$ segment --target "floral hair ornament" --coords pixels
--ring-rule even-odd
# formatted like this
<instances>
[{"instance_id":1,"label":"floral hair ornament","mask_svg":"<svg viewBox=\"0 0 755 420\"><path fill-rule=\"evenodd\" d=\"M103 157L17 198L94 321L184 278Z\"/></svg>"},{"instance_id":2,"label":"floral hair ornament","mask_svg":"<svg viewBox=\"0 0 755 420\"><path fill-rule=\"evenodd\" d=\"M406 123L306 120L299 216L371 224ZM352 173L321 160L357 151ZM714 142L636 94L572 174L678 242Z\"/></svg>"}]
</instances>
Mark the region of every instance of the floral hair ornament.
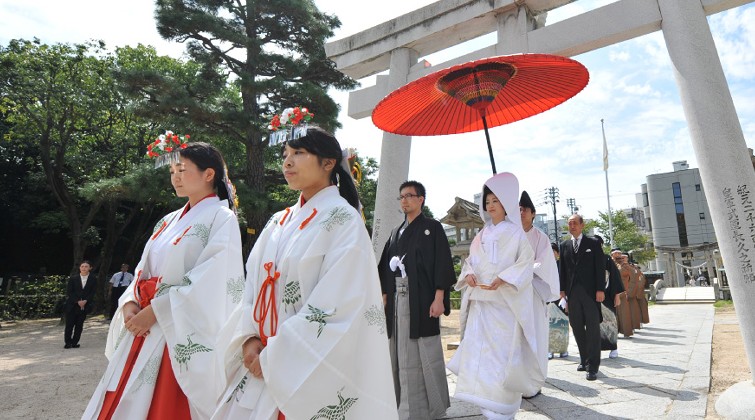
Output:
<instances>
[{"instance_id":1,"label":"floral hair ornament","mask_svg":"<svg viewBox=\"0 0 755 420\"><path fill-rule=\"evenodd\" d=\"M362 180L363 174L362 168L357 157L356 149L352 148L344 148L342 152L341 166L344 171L351 176L356 186L360 184ZM360 200L358 210L364 222L366 221L366 217L364 213L364 208ZM340 176L337 175L337 179L340 181Z\"/></svg>"},{"instance_id":2,"label":"floral hair ornament","mask_svg":"<svg viewBox=\"0 0 755 420\"><path fill-rule=\"evenodd\" d=\"M273 146L284 143L288 141L302 137L306 134L309 121L315 116L306 107L296 107L283 109L280 115L274 115L267 128L271 131L269 138L269 146Z\"/></svg>"},{"instance_id":3,"label":"floral hair ornament","mask_svg":"<svg viewBox=\"0 0 755 420\"><path fill-rule=\"evenodd\" d=\"M238 197L236 193L236 188L234 184L230 180L228 173L228 169L226 165L224 165L224 170L223 183L226 189L228 195L228 199L229 205L236 214L239 207L239 202Z\"/></svg>"},{"instance_id":4,"label":"floral hair ornament","mask_svg":"<svg viewBox=\"0 0 755 420\"><path fill-rule=\"evenodd\" d=\"M169 130L163 134L159 135L158 138L147 146L147 156L155 159L155 168L178 163L180 155L178 150L187 148L190 135L178 135Z\"/></svg>"}]
</instances>

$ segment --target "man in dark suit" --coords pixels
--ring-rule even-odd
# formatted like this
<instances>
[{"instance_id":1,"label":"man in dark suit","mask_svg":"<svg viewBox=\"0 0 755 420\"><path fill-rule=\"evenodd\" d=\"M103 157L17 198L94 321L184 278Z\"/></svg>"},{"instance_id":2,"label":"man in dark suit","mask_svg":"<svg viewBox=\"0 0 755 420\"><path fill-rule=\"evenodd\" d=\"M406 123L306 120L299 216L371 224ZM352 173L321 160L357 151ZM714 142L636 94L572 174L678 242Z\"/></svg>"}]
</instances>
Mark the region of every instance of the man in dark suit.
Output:
<instances>
[{"instance_id":1,"label":"man in dark suit","mask_svg":"<svg viewBox=\"0 0 755 420\"><path fill-rule=\"evenodd\" d=\"M568 228L572 238L561 243L560 248L560 276L561 296L567 298L569 319L580 354L580 363L576 370L581 371L587 371L586 378L591 381L596 379L600 363L601 348L600 333L600 324L602 320L600 305L605 297L604 289L605 283L605 257L599 242L593 238L583 235L584 221L581 215L575 214L568 219Z\"/></svg>"},{"instance_id":2,"label":"man in dark suit","mask_svg":"<svg viewBox=\"0 0 755 420\"><path fill-rule=\"evenodd\" d=\"M96 282L94 276L90 276L91 266L89 261L85 260L80 263L80 273L69 278L67 285L67 297L65 305L66 322L65 331L65 349L81 347L78 343L83 329L83 324L87 314L93 307Z\"/></svg>"}]
</instances>

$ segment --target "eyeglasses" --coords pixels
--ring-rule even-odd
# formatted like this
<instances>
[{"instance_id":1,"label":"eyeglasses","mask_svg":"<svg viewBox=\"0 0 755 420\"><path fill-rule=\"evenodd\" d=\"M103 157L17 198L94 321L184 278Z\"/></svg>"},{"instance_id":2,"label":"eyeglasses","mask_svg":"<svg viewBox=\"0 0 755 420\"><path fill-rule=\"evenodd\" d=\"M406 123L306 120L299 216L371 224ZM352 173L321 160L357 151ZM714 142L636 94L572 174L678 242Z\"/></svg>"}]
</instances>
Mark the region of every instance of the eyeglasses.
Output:
<instances>
[{"instance_id":1,"label":"eyeglasses","mask_svg":"<svg viewBox=\"0 0 755 420\"><path fill-rule=\"evenodd\" d=\"M420 196L416 194L406 193L408 194L398 196L397 199L397 201L402 201L400 200L408 199L416 197L418 197Z\"/></svg>"}]
</instances>

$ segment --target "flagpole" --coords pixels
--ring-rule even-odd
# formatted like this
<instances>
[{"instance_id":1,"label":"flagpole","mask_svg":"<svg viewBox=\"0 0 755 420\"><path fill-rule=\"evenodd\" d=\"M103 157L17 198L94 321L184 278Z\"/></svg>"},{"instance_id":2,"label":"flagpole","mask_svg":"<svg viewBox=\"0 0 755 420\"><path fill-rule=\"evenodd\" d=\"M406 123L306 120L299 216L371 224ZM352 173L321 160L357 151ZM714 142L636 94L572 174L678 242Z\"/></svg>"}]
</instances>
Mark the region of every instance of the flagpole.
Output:
<instances>
[{"instance_id":1,"label":"flagpole","mask_svg":"<svg viewBox=\"0 0 755 420\"><path fill-rule=\"evenodd\" d=\"M610 201L609 183L608 176L608 157L607 144L605 134L604 125L604 121L605 120L601 119L601 126L603 138L603 167L605 175L606 189L608 208L609 236L609 240L611 248L615 247L612 222L612 211Z\"/></svg>"}]
</instances>

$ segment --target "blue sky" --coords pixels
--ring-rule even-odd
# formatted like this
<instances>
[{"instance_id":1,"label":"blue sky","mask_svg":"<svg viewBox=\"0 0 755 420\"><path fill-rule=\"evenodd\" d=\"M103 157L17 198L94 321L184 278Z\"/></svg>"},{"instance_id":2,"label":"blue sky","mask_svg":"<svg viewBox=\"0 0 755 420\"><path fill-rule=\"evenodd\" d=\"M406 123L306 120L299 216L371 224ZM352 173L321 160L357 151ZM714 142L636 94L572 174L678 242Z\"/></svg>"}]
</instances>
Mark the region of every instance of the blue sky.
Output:
<instances>
[{"instance_id":1,"label":"blue sky","mask_svg":"<svg viewBox=\"0 0 755 420\"><path fill-rule=\"evenodd\" d=\"M522 121L490 129L498 171L509 171L516 174L537 205L545 188L556 185L560 190L559 216L567 213L566 198L574 198L584 215L591 217L606 209L605 178L602 169L602 140L600 118L604 119L609 149L611 202L614 209L635 206L635 195L648 174L672 171L672 161L687 160L691 167L697 167L670 62L661 32L574 57L588 68L591 78L585 90L559 107ZM51 0L26 1L0 0L0 45L11 39L39 37L43 42L82 42L88 39L103 39L111 47L141 43L153 45L163 54L180 57L184 46L161 40L155 30L152 1L109 2L105 9L101 1L73 0L62 2ZM457 196L471 200L490 173L483 132L460 135L413 138L410 176L425 183L428 190L428 204L436 215L442 216ZM755 5L751 4L709 17L709 22L748 146L755 144ZM358 7L345 7L343 0L315 0L321 10L338 15L343 24L333 39L341 38L431 3L427 0L360 2ZM356 147L361 154L379 159L382 134L368 119L354 120L348 117L344 108L341 117L343 128L336 134L343 146ZM578 0L549 14L546 24L613 2L606 0ZM441 63L463 52L463 47L425 57L433 64ZM467 48L473 50L495 41L493 37L485 37ZM339 102L345 104L348 96L345 92L332 92ZM364 87L375 82L370 78L362 81Z\"/></svg>"}]
</instances>

